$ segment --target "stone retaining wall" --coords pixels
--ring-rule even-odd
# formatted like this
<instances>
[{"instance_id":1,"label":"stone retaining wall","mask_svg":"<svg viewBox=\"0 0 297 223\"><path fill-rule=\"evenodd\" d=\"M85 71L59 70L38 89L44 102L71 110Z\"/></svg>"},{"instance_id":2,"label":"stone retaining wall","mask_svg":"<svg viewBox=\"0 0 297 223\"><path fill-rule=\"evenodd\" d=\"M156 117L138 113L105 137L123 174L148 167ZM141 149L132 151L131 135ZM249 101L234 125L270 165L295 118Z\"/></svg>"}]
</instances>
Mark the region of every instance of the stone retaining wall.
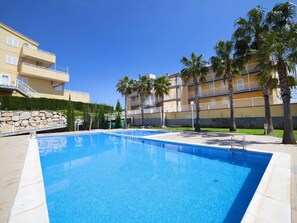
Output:
<instances>
[{"instance_id":1,"label":"stone retaining wall","mask_svg":"<svg viewBox=\"0 0 297 223\"><path fill-rule=\"evenodd\" d=\"M0 111L0 132L6 132L22 130L27 130L41 128L57 126L64 124L66 124L66 117L60 113L52 111Z\"/></svg>"}]
</instances>

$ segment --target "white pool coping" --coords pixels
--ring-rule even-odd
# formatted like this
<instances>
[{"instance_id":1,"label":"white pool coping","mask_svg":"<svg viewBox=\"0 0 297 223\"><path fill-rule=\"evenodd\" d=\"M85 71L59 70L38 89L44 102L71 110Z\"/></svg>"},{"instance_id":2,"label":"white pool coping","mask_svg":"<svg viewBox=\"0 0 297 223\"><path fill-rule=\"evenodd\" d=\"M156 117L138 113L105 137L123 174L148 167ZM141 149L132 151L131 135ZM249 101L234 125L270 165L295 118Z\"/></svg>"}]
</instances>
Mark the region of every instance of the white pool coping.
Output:
<instances>
[{"instance_id":1,"label":"white pool coping","mask_svg":"<svg viewBox=\"0 0 297 223\"><path fill-rule=\"evenodd\" d=\"M291 188L290 184L291 180L291 158L289 154L267 151L269 153L273 153L272 157L264 174L250 203L242 220L242 222L269 222L273 223L282 222L282 223L291 222ZM27 222L33 223L36 222L41 222L48 223L49 219L46 201L46 198L40 161L37 139L31 139L18 190L13 207L12 207L8 223ZM180 141L156 139L159 141L163 141L195 145L200 145L195 143L188 143ZM248 151L254 151L263 153L264 152L256 149L248 149ZM222 146L214 146L216 147L227 148Z\"/></svg>"},{"instance_id":2,"label":"white pool coping","mask_svg":"<svg viewBox=\"0 0 297 223\"><path fill-rule=\"evenodd\" d=\"M18 223L22 222L39 223L48 223L49 219L45 192L42 172L38 147L37 139L30 139L29 146L23 169L18 189L14 203L10 213L8 223Z\"/></svg>"}]
</instances>

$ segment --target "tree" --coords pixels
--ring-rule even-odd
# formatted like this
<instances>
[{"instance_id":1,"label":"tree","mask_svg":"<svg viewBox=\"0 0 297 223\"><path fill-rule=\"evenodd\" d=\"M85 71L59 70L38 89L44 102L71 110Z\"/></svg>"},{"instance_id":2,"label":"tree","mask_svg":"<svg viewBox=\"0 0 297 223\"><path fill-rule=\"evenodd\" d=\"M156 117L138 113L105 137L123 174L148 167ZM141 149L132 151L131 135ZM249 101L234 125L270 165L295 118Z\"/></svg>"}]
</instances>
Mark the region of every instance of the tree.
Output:
<instances>
[{"instance_id":1,"label":"tree","mask_svg":"<svg viewBox=\"0 0 297 223\"><path fill-rule=\"evenodd\" d=\"M153 81L147 76L139 76L139 80L136 81L134 85L134 87L135 91L139 94L140 98L141 114L141 125L144 126L144 113L145 101L145 97L151 94L152 89L153 85Z\"/></svg>"},{"instance_id":2,"label":"tree","mask_svg":"<svg viewBox=\"0 0 297 223\"><path fill-rule=\"evenodd\" d=\"M115 111L120 112L122 112L122 108L119 100L118 99L115 107Z\"/></svg>"},{"instance_id":3,"label":"tree","mask_svg":"<svg viewBox=\"0 0 297 223\"><path fill-rule=\"evenodd\" d=\"M263 46L263 34L267 32L269 28L266 21L266 14L264 10L258 5L257 7L251 10L247 14L247 19L241 18L241 17L234 23L237 27L233 35L235 42L235 55L240 58L243 58L245 63L247 64L250 58L255 56L255 52ZM265 53L257 54L256 58L258 61L257 67L261 70L257 75L257 80L259 85L262 89L264 99L265 117L266 122L268 125L267 134L274 134L274 131L271 113L269 97L273 89L276 88L276 78L274 78L275 69L273 65L269 62L269 58L271 55Z\"/></svg>"},{"instance_id":4,"label":"tree","mask_svg":"<svg viewBox=\"0 0 297 223\"><path fill-rule=\"evenodd\" d=\"M118 112L117 116L115 120L115 128L121 128L122 127L121 124L121 116L119 112Z\"/></svg>"},{"instance_id":5,"label":"tree","mask_svg":"<svg viewBox=\"0 0 297 223\"><path fill-rule=\"evenodd\" d=\"M183 57L181 58L181 62L184 66L184 68L181 72L181 76L184 81L188 81L189 79L193 79L195 96L196 121L195 126L195 131L199 131L201 130L199 114L200 113L199 100L199 89L200 83L205 81L205 78L209 71L208 63L204 60L203 61L203 56L202 54L197 57L193 52L190 59Z\"/></svg>"},{"instance_id":6,"label":"tree","mask_svg":"<svg viewBox=\"0 0 297 223\"><path fill-rule=\"evenodd\" d=\"M67 130L70 131L74 131L75 120L74 113L74 109L73 104L71 100L71 96L69 96L69 99L67 109Z\"/></svg>"},{"instance_id":7,"label":"tree","mask_svg":"<svg viewBox=\"0 0 297 223\"><path fill-rule=\"evenodd\" d=\"M171 82L169 80L167 76L160 76L154 81L153 85L156 97L161 99L159 103L161 106L161 126L164 127L165 127L164 114L164 95L169 95L170 91Z\"/></svg>"},{"instance_id":8,"label":"tree","mask_svg":"<svg viewBox=\"0 0 297 223\"><path fill-rule=\"evenodd\" d=\"M127 100L129 95L133 92L134 86L135 81L131 79L127 76L124 76L123 78L119 80L116 86L118 92L119 92L124 96L125 100L125 111L124 126L125 130L127 127L127 109L128 111L127 104Z\"/></svg>"},{"instance_id":9,"label":"tree","mask_svg":"<svg viewBox=\"0 0 297 223\"><path fill-rule=\"evenodd\" d=\"M83 129L86 130L90 130L91 118L91 110L90 105L85 104L84 106L83 121Z\"/></svg>"},{"instance_id":10,"label":"tree","mask_svg":"<svg viewBox=\"0 0 297 223\"><path fill-rule=\"evenodd\" d=\"M230 108L230 131L236 131L236 127L234 111L234 97L233 84L232 82L234 77L240 75L239 69L244 70L243 61L235 57L233 53L234 45L232 41L219 41L215 46L214 48L217 55L218 56L212 56L211 59L212 68L214 72L215 72L217 77L223 77L223 81L228 81L229 98Z\"/></svg>"},{"instance_id":11,"label":"tree","mask_svg":"<svg viewBox=\"0 0 297 223\"><path fill-rule=\"evenodd\" d=\"M284 123L284 131L282 143L287 144L296 144L296 141L293 130L293 124L290 105L291 95L291 87L296 84L296 79L288 74L291 72L296 74L297 48L297 26L294 20L296 13L296 5L288 2L277 4L273 7L272 11L267 14L267 22L270 28L269 32L265 33L263 36L264 41L263 46L259 49L259 53L270 54L271 56L271 63L275 65L278 76L280 87L280 92L283 103Z\"/></svg>"}]
</instances>

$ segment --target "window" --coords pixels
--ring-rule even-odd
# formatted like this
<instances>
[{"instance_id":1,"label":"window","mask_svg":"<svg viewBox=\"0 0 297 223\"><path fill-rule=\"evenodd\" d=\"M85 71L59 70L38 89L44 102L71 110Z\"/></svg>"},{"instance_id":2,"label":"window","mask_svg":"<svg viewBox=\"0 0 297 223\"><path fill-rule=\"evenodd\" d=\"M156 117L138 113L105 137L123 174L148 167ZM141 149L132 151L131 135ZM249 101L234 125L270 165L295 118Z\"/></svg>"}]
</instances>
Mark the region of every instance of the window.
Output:
<instances>
[{"instance_id":1,"label":"window","mask_svg":"<svg viewBox=\"0 0 297 223\"><path fill-rule=\"evenodd\" d=\"M18 64L18 58L10 55L7 55L6 58L6 63L16 65Z\"/></svg>"},{"instance_id":2,"label":"window","mask_svg":"<svg viewBox=\"0 0 297 223\"><path fill-rule=\"evenodd\" d=\"M209 86L210 89L214 89L214 83L210 83Z\"/></svg>"},{"instance_id":3,"label":"window","mask_svg":"<svg viewBox=\"0 0 297 223\"><path fill-rule=\"evenodd\" d=\"M1 76L0 74L0 84L5 85L9 85L10 81L10 76L6 74L2 74Z\"/></svg>"},{"instance_id":4,"label":"window","mask_svg":"<svg viewBox=\"0 0 297 223\"><path fill-rule=\"evenodd\" d=\"M237 90L244 90L244 83L243 79L238 79L237 82Z\"/></svg>"},{"instance_id":5,"label":"window","mask_svg":"<svg viewBox=\"0 0 297 223\"><path fill-rule=\"evenodd\" d=\"M211 99L210 101L210 105L213 106L217 105L216 104L216 99Z\"/></svg>"},{"instance_id":6,"label":"window","mask_svg":"<svg viewBox=\"0 0 297 223\"><path fill-rule=\"evenodd\" d=\"M200 85L198 88L199 96L202 97L202 89Z\"/></svg>"},{"instance_id":7,"label":"window","mask_svg":"<svg viewBox=\"0 0 297 223\"><path fill-rule=\"evenodd\" d=\"M224 105L228 105L229 102L227 98L222 98L222 104Z\"/></svg>"},{"instance_id":8,"label":"window","mask_svg":"<svg viewBox=\"0 0 297 223\"><path fill-rule=\"evenodd\" d=\"M18 80L28 85L28 78L22 77L18 77Z\"/></svg>"},{"instance_id":9,"label":"window","mask_svg":"<svg viewBox=\"0 0 297 223\"><path fill-rule=\"evenodd\" d=\"M181 77L177 77L177 85L182 85L183 83L182 78Z\"/></svg>"},{"instance_id":10,"label":"window","mask_svg":"<svg viewBox=\"0 0 297 223\"><path fill-rule=\"evenodd\" d=\"M7 44L15 47L19 47L19 41L11 37L7 37Z\"/></svg>"}]
</instances>

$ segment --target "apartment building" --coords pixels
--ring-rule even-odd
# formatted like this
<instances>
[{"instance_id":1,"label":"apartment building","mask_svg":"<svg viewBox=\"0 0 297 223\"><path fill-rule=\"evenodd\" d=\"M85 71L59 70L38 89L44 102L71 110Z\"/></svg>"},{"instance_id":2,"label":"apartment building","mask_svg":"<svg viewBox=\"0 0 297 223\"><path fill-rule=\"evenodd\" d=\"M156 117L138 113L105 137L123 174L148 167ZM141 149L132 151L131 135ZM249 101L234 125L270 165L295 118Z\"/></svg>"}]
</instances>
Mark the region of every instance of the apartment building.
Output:
<instances>
[{"instance_id":1,"label":"apartment building","mask_svg":"<svg viewBox=\"0 0 297 223\"><path fill-rule=\"evenodd\" d=\"M256 75L259 71L256 67L256 62L254 60L246 66L246 70L241 72L241 75L233 79L234 97L235 107L238 107L248 105L252 106L264 104L262 89L260 88L256 79ZM200 84L199 90L200 102L200 109L205 110L223 108L229 108L229 96L228 83L221 78L216 77L215 72L211 72L206 76L206 80ZM184 82L179 73L168 75L168 77L171 83L170 93L164 97L164 103L165 111L170 112L188 111L191 110L191 101L194 101L195 94L194 93L194 85L192 80ZM140 106L140 100L137 93L134 93L129 96L128 110L132 111L138 110ZM145 104L145 108L158 111L157 104L157 100L152 91L152 94L146 97ZM272 91L270 96L271 100L271 104L277 103L279 99L277 96L277 91L276 89ZM150 74L151 79L155 79L155 75Z\"/></svg>"},{"instance_id":2,"label":"apartment building","mask_svg":"<svg viewBox=\"0 0 297 223\"><path fill-rule=\"evenodd\" d=\"M56 64L56 54L39 49L39 43L18 32L4 24L0 22L0 95L10 95L24 97L41 97L68 100L70 95L72 101L78 101L88 103L90 102L90 97L88 93L68 90L65 89L65 85L70 81L69 71L67 67L61 67Z\"/></svg>"}]
</instances>

